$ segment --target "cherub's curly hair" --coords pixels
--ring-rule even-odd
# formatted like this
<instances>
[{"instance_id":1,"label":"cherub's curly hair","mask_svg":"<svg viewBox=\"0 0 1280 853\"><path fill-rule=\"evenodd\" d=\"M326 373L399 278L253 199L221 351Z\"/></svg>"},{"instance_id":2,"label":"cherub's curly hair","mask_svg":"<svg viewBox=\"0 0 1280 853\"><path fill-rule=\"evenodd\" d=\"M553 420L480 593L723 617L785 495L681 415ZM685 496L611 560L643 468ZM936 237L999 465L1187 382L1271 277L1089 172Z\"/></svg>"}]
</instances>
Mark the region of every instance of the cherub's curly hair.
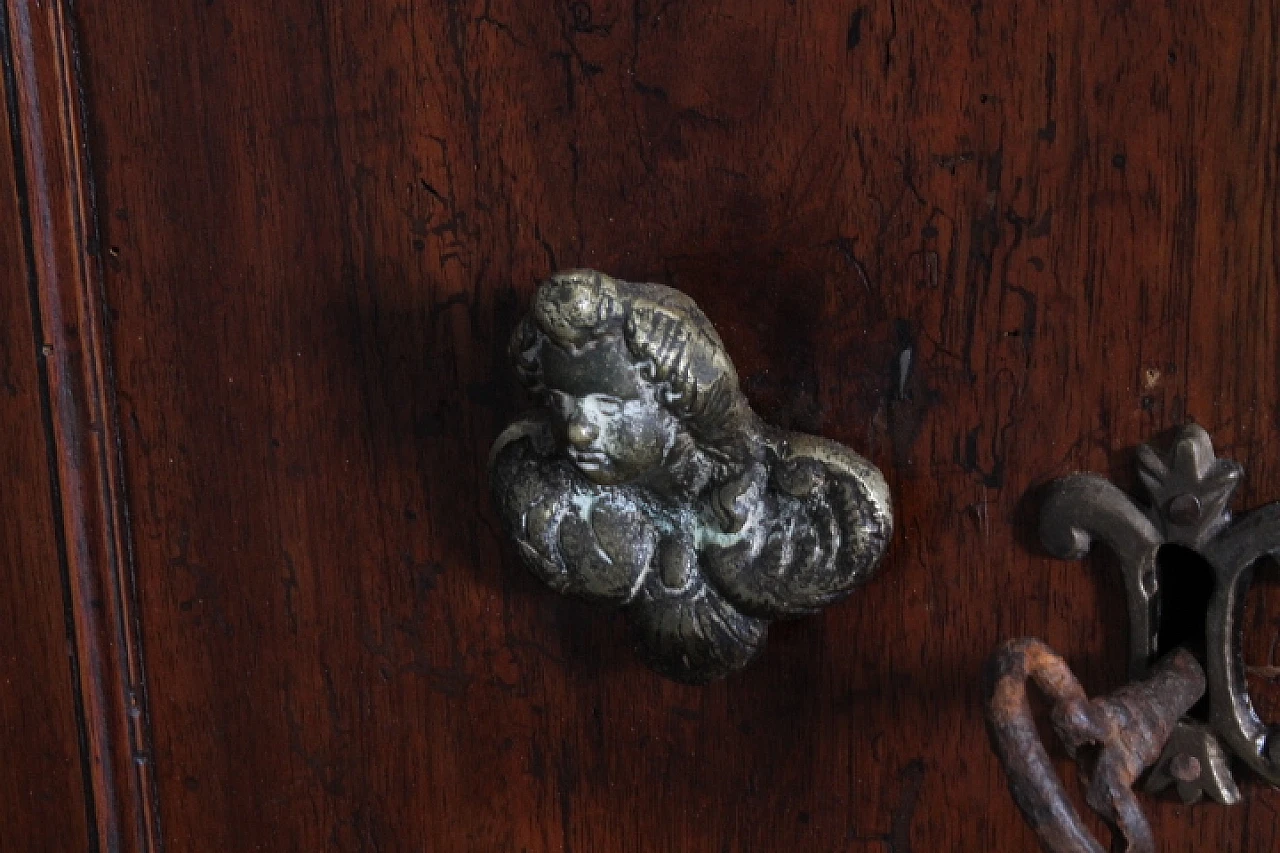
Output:
<instances>
[{"instance_id":1,"label":"cherub's curly hair","mask_svg":"<svg viewBox=\"0 0 1280 853\"><path fill-rule=\"evenodd\" d=\"M719 479L749 463L751 437L759 432L759 422L739 388L737 375L722 342L707 318L690 298L672 288L655 284L626 282L589 270L573 270L555 274L540 286L530 312L515 330L509 349L520 380L533 394L544 390L541 353L543 344L548 342L574 353L609 335L620 334L643 376L659 388L658 400L684 425L705 455L721 469L713 479Z\"/></svg>"}]
</instances>

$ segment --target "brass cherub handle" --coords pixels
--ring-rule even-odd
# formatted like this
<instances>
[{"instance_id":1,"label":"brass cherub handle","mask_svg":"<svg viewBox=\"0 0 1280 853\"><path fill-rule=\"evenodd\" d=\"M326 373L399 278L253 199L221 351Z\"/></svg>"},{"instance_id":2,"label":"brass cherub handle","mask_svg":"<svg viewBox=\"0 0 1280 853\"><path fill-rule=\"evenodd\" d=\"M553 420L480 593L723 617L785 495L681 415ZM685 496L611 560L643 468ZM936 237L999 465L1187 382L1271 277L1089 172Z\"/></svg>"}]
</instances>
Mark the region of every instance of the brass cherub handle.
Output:
<instances>
[{"instance_id":1,"label":"brass cherub handle","mask_svg":"<svg viewBox=\"0 0 1280 853\"><path fill-rule=\"evenodd\" d=\"M739 387L737 374L715 329L689 297L667 286L625 282L588 269L557 273L540 286L530 311L514 332L509 353L520 379L536 400L537 408L501 433L490 452L490 481L501 520L530 570L557 591L625 611L654 669L683 682L703 683L744 667L762 649L770 620L810 614L842 598L873 575L892 533L889 489L877 468L837 442L771 427L752 411Z\"/></svg>"},{"instance_id":2,"label":"brass cherub handle","mask_svg":"<svg viewBox=\"0 0 1280 853\"><path fill-rule=\"evenodd\" d=\"M1105 853L1106 849L1095 840L1072 805L1041 742L1027 698L1027 682L1032 680L1053 703L1051 717L1056 732L1074 759L1086 758L1085 747L1095 747L1085 801L1125 842L1113 848L1134 853L1151 853L1155 847L1151 829L1131 787L1139 776L1160 758L1181 717L1205 692L1205 674L1192 653L1180 648L1155 665L1147 678L1126 685L1104 698L1089 700L1065 662L1042 641L1026 638L1005 643L991 659L986 717L991 742L1005 770L1011 795L1048 853Z\"/></svg>"}]
</instances>

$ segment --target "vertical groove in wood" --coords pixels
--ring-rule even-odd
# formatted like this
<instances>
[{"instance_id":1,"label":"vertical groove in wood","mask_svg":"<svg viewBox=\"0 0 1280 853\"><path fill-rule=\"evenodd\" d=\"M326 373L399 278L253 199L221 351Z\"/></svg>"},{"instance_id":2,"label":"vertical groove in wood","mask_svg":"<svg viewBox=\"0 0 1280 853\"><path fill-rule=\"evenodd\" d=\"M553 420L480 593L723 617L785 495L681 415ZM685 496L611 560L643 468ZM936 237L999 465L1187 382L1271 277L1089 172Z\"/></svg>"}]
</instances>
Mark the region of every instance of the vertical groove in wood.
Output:
<instances>
[{"instance_id":1,"label":"vertical groove in wood","mask_svg":"<svg viewBox=\"0 0 1280 853\"><path fill-rule=\"evenodd\" d=\"M97 849L121 853L151 853L160 849L151 759L144 672L137 621L111 374L106 352L104 314L95 255L93 210L82 142L82 109L74 37L62 2L43 5L14 0L7 4L17 129L21 147L17 152L27 180L27 222L37 323L44 347L50 427L73 625L92 800L91 813L96 821Z\"/></svg>"},{"instance_id":2,"label":"vertical groove in wood","mask_svg":"<svg viewBox=\"0 0 1280 853\"><path fill-rule=\"evenodd\" d=\"M84 709L78 689L79 679L57 476L47 378L40 350L27 185L20 151L17 100L7 13L0 4L0 100L4 123L0 138L0 257L8 261L0 267L0 423L7 425L0 447L0 602L6 610L0 632L0 748L8 771L0 777L0 851L26 852L34 849L99 850L92 799Z\"/></svg>"}]
</instances>

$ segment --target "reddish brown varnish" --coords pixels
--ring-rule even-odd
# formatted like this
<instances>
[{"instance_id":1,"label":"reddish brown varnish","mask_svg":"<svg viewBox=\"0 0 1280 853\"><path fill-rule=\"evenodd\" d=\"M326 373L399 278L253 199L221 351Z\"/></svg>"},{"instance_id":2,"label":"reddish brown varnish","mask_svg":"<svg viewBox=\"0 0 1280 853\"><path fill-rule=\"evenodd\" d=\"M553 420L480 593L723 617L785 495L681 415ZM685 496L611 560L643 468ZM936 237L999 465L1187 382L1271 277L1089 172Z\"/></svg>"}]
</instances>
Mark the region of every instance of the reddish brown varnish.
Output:
<instances>
[{"instance_id":1,"label":"reddish brown varnish","mask_svg":"<svg viewBox=\"0 0 1280 853\"><path fill-rule=\"evenodd\" d=\"M88 850L93 833L86 807L86 771L83 765L71 643L65 611L65 567L59 544L59 521L52 509L58 475L52 465L42 347L31 302L31 256L22 225L29 219L29 176L10 131L14 105L8 97L1 99L5 121L0 137L0 431L0 639L0 852ZM0 49L5 49L4 34L0 29Z\"/></svg>"},{"instance_id":2,"label":"reddish brown varnish","mask_svg":"<svg viewBox=\"0 0 1280 853\"><path fill-rule=\"evenodd\" d=\"M1280 10L1268 2L842 2L815 0L577 2L8 0L7 86L21 109L12 134L45 165L27 172L29 202L16 218L9 145L1 148L4 365L21 394L0 399L19 485L5 484L3 533L33 556L1 555L0 602L14 600L23 671L0 692L6 767L0 775L0 850L85 850L89 809L102 848L132 851L909 851L1034 849L983 734L981 664L1002 639L1035 634L1061 652L1092 696L1124 681L1125 607L1113 564L1054 562L1034 549L1035 487L1084 468L1132 486L1131 448L1193 418L1248 471L1239 507L1280 498ZM538 278L579 264L686 289L719 327L754 407L771 422L841 440L872 458L895 489L898 532L880 578L823 616L777 627L764 656L744 674L700 690L651 675L629 648L623 622L550 594L524 572L494 521L483 476L488 444L522 404L501 353ZM1142 800L1163 850L1271 851L1280 845L1280 793L1247 780L1238 808ZM1252 595L1245 621L1256 702L1280 719L1280 598L1271 586ZM32 316L50 317L49 425L43 427ZM25 235L36 251L34 296L10 261ZM28 789L61 798L58 818L22 799ZM66 615L55 538L67 541Z\"/></svg>"}]
</instances>

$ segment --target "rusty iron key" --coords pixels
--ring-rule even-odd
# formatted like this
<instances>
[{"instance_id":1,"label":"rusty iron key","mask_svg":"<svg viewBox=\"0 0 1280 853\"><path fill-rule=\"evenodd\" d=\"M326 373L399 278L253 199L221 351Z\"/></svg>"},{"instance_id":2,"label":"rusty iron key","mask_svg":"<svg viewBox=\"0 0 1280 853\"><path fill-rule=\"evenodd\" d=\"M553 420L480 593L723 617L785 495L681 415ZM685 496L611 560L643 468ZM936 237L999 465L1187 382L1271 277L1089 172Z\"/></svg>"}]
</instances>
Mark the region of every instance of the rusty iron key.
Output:
<instances>
[{"instance_id":1,"label":"rusty iron key","mask_svg":"<svg viewBox=\"0 0 1280 853\"><path fill-rule=\"evenodd\" d=\"M1136 853L1151 853L1155 846L1151 831L1131 786L1159 758L1181 717L1202 697L1206 686L1205 673L1192 653L1178 648L1160 660L1145 678L1125 685L1108 696L1090 700L1062 658L1039 639L1026 638L1009 641L999 648L990 661L986 720L992 744L1005 770L1011 795L1048 853L1105 853L1106 849L1094 838L1071 803L1039 736L1028 699L1027 682L1032 681L1053 703L1050 720L1071 757L1092 767L1082 767L1088 775L1086 802L1116 833L1114 849Z\"/></svg>"}]
</instances>

